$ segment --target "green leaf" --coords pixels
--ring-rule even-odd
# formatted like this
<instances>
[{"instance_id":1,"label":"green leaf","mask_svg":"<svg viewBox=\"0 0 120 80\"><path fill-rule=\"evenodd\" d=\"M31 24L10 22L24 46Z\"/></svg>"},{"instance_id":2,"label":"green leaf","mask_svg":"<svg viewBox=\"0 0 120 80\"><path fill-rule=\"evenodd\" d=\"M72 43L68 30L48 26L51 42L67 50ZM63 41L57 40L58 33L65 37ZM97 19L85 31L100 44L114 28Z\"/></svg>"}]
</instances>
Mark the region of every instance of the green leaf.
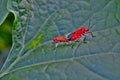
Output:
<instances>
[{"instance_id":1,"label":"green leaf","mask_svg":"<svg viewBox=\"0 0 120 80\"><path fill-rule=\"evenodd\" d=\"M119 73L120 75L120 67L119 69L120 63L120 39L119 35L120 31L120 0L64 0L23 0L19 3L15 1L10 1L8 9L10 9L15 14L17 21L16 26L13 32L13 46L9 55L0 73L0 79L3 80L59 80L119 80L120 78ZM59 36L63 36L79 28L84 27L89 27L89 22L90 25L95 24L95 26L89 30L97 37L90 38L92 37L88 36L87 38L87 42L86 44L82 42L76 43L78 42L66 43L58 44L57 49L52 43L52 38ZM39 36L42 34L44 36Z\"/></svg>"},{"instance_id":2,"label":"green leaf","mask_svg":"<svg viewBox=\"0 0 120 80\"><path fill-rule=\"evenodd\" d=\"M7 6L6 8L8 0L0 0L0 25L1 25L7 16L9 12L7 9Z\"/></svg>"}]
</instances>

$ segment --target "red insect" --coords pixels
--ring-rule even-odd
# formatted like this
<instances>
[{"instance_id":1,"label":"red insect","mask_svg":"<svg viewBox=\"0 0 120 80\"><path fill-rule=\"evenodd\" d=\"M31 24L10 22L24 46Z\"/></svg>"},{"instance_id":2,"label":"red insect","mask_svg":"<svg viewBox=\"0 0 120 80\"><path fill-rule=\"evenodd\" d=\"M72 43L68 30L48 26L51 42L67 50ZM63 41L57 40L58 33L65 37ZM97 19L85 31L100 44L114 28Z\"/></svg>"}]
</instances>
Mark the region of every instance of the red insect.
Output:
<instances>
[{"instance_id":1,"label":"red insect","mask_svg":"<svg viewBox=\"0 0 120 80\"><path fill-rule=\"evenodd\" d=\"M93 36L92 32L89 32L89 28L85 28L83 27L79 29L72 32L68 35L67 35L66 39L69 41L73 41L78 39L82 36L86 36L85 34L91 34L92 36L93 38ZM83 38L85 39L87 37Z\"/></svg>"},{"instance_id":2,"label":"red insect","mask_svg":"<svg viewBox=\"0 0 120 80\"><path fill-rule=\"evenodd\" d=\"M58 37L53 38L53 44L55 44L59 42L65 42L74 41L78 39L82 36L85 36L84 40L85 42L86 36L85 34L91 34L92 36L93 37L94 37L92 33L93 32L89 32L89 28L85 28L83 27L81 28L76 30L72 32L65 37L64 36Z\"/></svg>"},{"instance_id":3,"label":"red insect","mask_svg":"<svg viewBox=\"0 0 120 80\"><path fill-rule=\"evenodd\" d=\"M51 40L53 40L53 44L55 44L59 42L68 42L68 40L63 36L59 36L61 37L56 37Z\"/></svg>"}]
</instances>

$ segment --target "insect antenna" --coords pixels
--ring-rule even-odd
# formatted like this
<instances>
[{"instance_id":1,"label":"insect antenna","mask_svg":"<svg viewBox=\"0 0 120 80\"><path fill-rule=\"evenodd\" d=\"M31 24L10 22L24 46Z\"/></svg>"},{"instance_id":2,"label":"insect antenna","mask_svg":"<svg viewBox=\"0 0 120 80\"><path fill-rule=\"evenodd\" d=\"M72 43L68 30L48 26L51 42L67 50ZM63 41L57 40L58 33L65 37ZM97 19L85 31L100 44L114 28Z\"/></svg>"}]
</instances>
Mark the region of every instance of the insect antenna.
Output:
<instances>
[{"instance_id":1,"label":"insect antenna","mask_svg":"<svg viewBox=\"0 0 120 80\"><path fill-rule=\"evenodd\" d=\"M88 27L90 29L93 28L94 25L95 25L95 23L92 24L92 26L90 22L91 21L91 18L89 19L89 24ZM90 26L91 25L91 26Z\"/></svg>"},{"instance_id":2,"label":"insect antenna","mask_svg":"<svg viewBox=\"0 0 120 80\"><path fill-rule=\"evenodd\" d=\"M90 27L91 22L90 24L91 19L90 17L89 21L89 25L88 28L90 29L94 27L95 23L93 23ZM95 37L92 32L88 32L93 36L91 37Z\"/></svg>"}]
</instances>

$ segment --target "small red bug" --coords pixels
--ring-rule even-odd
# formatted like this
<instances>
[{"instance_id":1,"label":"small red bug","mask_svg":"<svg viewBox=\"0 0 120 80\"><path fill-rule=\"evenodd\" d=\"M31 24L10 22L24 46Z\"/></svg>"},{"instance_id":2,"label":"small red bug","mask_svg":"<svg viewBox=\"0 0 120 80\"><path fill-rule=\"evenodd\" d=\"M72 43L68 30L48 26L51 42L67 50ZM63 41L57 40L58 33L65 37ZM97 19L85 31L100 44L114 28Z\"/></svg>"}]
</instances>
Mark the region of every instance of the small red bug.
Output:
<instances>
[{"instance_id":1,"label":"small red bug","mask_svg":"<svg viewBox=\"0 0 120 80\"><path fill-rule=\"evenodd\" d=\"M56 37L51 40L53 40L53 44L55 44L59 42L68 42L68 40L63 36L59 36L61 37Z\"/></svg>"},{"instance_id":2,"label":"small red bug","mask_svg":"<svg viewBox=\"0 0 120 80\"><path fill-rule=\"evenodd\" d=\"M79 29L74 31L67 35L66 39L69 41L73 41L78 39L82 36L86 36L84 35L87 34L91 34L92 36L93 37L94 37L92 33L93 32L89 32L89 28L85 28L83 27ZM87 37L83 38L85 39Z\"/></svg>"}]
</instances>

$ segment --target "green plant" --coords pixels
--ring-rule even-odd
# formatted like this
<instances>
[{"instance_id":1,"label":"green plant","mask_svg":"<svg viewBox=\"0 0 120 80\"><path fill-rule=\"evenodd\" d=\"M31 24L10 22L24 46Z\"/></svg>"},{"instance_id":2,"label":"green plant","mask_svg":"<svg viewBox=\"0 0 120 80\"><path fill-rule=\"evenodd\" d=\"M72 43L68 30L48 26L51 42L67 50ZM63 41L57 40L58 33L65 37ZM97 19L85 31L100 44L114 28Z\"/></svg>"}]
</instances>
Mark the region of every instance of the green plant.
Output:
<instances>
[{"instance_id":1,"label":"green plant","mask_svg":"<svg viewBox=\"0 0 120 80\"><path fill-rule=\"evenodd\" d=\"M7 7L9 11L14 13L15 17L15 22L14 24L15 28L13 31L13 45L10 53L0 72L0 80L47 80L51 79L52 80L119 80L120 68L119 69L120 63L120 36L120 0L64 0L21 0L23 1L9 0ZM91 18L91 23L95 23L95 26L91 30L96 37L88 40L87 44L81 43L77 43L60 44L55 50L51 40L54 36L64 35L82 26L87 27ZM30 47L33 40L35 46ZM39 38L40 34L44 35ZM74 45L72 49L71 44ZM37 42L39 45L36 45ZM40 42L38 43L38 39Z\"/></svg>"}]
</instances>

